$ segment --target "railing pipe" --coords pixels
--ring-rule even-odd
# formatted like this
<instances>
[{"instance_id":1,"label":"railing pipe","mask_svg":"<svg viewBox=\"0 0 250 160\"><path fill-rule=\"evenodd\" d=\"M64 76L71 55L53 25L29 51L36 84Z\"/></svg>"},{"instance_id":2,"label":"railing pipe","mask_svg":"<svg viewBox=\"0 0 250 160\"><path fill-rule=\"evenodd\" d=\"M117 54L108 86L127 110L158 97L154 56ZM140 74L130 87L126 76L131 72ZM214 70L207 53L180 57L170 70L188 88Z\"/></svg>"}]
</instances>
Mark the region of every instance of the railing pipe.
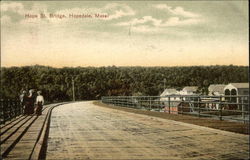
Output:
<instances>
[{"instance_id":1,"label":"railing pipe","mask_svg":"<svg viewBox=\"0 0 250 160\"><path fill-rule=\"evenodd\" d=\"M245 95L227 96L215 96L193 95L189 96L183 95L170 95L168 96L122 96L102 97L102 102L115 105L120 106L139 108L145 108L150 110L154 110L161 111L161 107L165 107L169 114L174 113L171 110L171 104L176 102L177 106L176 107L182 111L177 110L177 114L178 113L184 114L184 111L186 108L193 109L188 112L185 112L185 114L197 115L201 116L218 117L220 120L227 119L246 121L246 115L249 115L249 111L246 109L249 104L249 96ZM235 102L225 101L225 97L237 97L241 101ZM241 110L236 106L242 106ZM193 105L187 107L187 104ZM225 112L226 117L223 116L224 112ZM180 108L178 108L178 103L179 105ZM224 106L224 111L223 109ZM240 119L239 117L240 114Z\"/></svg>"}]
</instances>

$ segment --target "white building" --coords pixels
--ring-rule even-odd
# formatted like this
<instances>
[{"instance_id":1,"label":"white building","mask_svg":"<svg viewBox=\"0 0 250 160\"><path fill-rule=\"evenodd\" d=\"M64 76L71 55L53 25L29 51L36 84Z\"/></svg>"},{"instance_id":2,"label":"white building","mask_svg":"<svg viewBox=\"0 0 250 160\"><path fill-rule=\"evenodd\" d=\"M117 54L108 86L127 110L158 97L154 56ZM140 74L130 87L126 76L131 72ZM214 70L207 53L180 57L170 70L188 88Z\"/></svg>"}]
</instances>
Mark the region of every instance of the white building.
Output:
<instances>
[{"instance_id":1,"label":"white building","mask_svg":"<svg viewBox=\"0 0 250 160\"><path fill-rule=\"evenodd\" d=\"M164 91L160 96L174 95L179 94L179 92L175 89L165 89Z\"/></svg>"},{"instance_id":2,"label":"white building","mask_svg":"<svg viewBox=\"0 0 250 160\"><path fill-rule=\"evenodd\" d=\"M180 92L181 95L196 95L198 91L198 87L196 86L187 86L183 88Z\"/></svg>"},{"instance_id":3,"label":"white building","mask_svg":"<svg viewBox=\"0 0 250 160\"><path fill-rule=\"evenodd\" d=\"M224 94L227 96L240 96L249 95L249 83L229 83L224 89ZM247 99L250 97L225 97L226 100L231 102L238 103L248 103L249 100ZM248 105L245 104L243 105L238 104L237 107L237 108L241 110L242 108L243 110L242 105L244 108L248 106Z\"/></svg>"},{"instance_id":4,"label":"white building","mask_svg":"<svg viewBox=\"0 0 250 160\"><path fill-rule=\"evenodd\" d=\"M224 95L224 88L227 86L223 84L211 84L208 88L209 93L208 94L208 95L213 96L219 96Z\"/></svg>"},{"instance_id":5,"label":"white building","mask_svg":"<svg viewBox=\"0 0 250 160\"><path fill-rule=\"evenodd\" d=\"M176 100L180 100L179 96L180 96L179 90L178 92L177 90L172 88L173 89L165 89L164 92L159 96L161 96L160 101L168 101L169 98L166 96L171 96L170 99L172 101ZM175 96L176 94L176 98ZM164 97L165 96L167 97Z\"/></svg>"},{"instance_id":6,"label":"white building","mask_svg":"<svg viewBox=\"0 0 250 160\"><path fill-rule=\"evenodd\" d=\"M225 86L224 90L224 94L227 95L249 95L249 83L229 83L229 84Z\"/></svg>"}]
</instances>

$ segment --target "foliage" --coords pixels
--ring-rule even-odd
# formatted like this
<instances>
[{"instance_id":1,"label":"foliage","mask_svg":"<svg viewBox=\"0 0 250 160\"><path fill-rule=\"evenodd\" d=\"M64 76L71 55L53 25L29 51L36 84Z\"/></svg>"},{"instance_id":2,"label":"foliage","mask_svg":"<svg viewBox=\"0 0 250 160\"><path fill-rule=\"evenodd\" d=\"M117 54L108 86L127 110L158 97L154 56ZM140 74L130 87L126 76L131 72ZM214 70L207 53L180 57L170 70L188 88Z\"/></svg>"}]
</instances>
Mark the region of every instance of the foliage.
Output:
<instances>
[{"instance_id":1,"label":"foliage","mask_svg":"<svg viewBox=\"0 0 250 160\"><path fill-rule=\"evenodd\" d=\"M165 84L167 88L175 88L180 89L186 86L198 86L201 91L206 92L207 88L210 84L227 84L231 82L248 82L248 67L244 66L203 66L181 67L117 67L113 66L109 67L81 67L71 68L67 67L63 68L55 68L44 66L37 66L13 67L8 68L3 67L1 71L1 98L18 98L18 97L22 90L27 90L33 88L41 90L47 101L66 101L72 99L72 78L74 79L75 87L76 100L80 100L99 99L103 96L132 95L152 95L150 96L159 95L164 89L164 79L166 79Z\"/></svg>"}]
</instances>

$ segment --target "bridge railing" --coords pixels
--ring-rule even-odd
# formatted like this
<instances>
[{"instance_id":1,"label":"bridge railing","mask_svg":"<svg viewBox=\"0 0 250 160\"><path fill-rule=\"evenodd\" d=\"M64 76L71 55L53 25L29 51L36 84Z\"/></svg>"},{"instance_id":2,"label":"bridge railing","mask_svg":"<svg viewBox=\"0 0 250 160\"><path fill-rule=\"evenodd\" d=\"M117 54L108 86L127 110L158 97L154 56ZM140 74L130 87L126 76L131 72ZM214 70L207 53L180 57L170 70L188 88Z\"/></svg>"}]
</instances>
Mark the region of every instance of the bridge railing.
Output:
<instances>
[{"instance_id":1,"label":"bridge railing","mask_svg":"<svg viewBox=\"0 0 250 160\"><path fill-rule=\"evenodd\" d=\"M0 124L4 124L5 122L10 120L22 114L23 112L22 105L21 105L19 100L14 100L6 99L8 100L4 99L6 100L1 99L0 102Z\"/></svg>"},{"instance_id":2,"label":"bridge railing","mask_svg":"<svg viewBox=\"0 0 250 160\"><path fill-rule=\"evenodd\" d=\"M229 96L216 96L186 95L170 95L168 96L112 96L102 97L102 102L108 104L116 105L117 106L133 108L154 111L165 112L171 114L185 114L194 115L202 117L208 117L217 118L221 120L232 120L245 122L249 122L249 95Z\"/></svg>"}]
</instances>

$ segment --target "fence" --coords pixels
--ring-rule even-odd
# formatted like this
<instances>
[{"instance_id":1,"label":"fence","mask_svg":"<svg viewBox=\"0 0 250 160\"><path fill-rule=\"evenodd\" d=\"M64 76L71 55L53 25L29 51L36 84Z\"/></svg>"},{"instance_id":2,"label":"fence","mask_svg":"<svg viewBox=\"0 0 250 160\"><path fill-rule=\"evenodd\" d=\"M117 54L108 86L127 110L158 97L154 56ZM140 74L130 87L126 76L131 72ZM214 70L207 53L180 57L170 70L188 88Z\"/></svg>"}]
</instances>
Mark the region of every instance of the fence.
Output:
<instances>
[{"instance_id":1,"label":"fence","mask_svg":"<svg viewBox=\"0 0 250 160\"><path fill-rule=\"evenodd\" d=\"M245 122L249 122L249 95L233 96L206 96L194 95L190 96L178 95L170 95L168 96L162 96L164 97L156 96L116 96L102 97L102 102L108 104L112 104L117 106L134 108L148 110L153 111L166 112L170 114L184 114L195 115L201 117L210 117L217 118L221 120L232 120Z\"/></svg>"},{"instance_id":2,"label":"fence","mask_svg":"<svg viewBox=\"0 0 250 160\"><path fill-rule=\"evenodd\" d=\"M22 111L22 107L19 100L0 100L0 124L4 124L5 122L10 120L22 114L23 110Z\"/></svg>"}]
</instances>

